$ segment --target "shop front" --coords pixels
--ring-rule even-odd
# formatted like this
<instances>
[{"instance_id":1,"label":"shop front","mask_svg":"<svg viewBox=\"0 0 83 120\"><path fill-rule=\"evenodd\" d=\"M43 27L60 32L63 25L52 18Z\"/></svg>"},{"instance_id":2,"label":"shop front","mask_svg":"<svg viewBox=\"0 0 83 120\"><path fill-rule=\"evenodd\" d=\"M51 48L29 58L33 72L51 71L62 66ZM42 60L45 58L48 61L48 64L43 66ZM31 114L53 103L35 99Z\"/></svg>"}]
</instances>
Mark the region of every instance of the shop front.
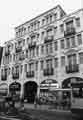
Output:
<instances>
[{"instance_id":1,"label":"shop front","mask_svg":"<svg viewBox=\"0 0 83 120\"><path fill-rule=\"evenodd\" d=\"M15 83L10 84L9 89L9 94L11 95L13 100L18 101L20 98L21 88L21 84L17 82L13 82Z\"/></svg>"},{"instance_id":2,"label":"shop front","mask_svg":"<svg viewBox=\"0 0 83 120\"><path fill-rule=\"evenodd\" d=\"M56 92L52 92L59 88L59 85L56 80L51 79L47 79L47 80L42 81L40 85L40 97L45 100L46 98L46 101L55 101L56 99Z\"/></svg>"}]
</instances>

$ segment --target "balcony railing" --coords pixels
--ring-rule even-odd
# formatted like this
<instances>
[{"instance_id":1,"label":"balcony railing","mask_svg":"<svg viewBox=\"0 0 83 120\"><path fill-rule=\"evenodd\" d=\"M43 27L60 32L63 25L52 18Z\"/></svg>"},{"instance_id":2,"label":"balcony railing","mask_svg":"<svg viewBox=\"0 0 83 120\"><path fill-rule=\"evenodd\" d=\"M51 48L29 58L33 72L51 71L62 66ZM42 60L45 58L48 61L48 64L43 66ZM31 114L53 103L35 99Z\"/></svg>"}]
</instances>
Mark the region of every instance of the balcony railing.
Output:
<instances>
[{"instance_id":1,"label":"balcony railing","mask_svg":"<svg viewBox=\"0 0 83 120\"><path fill-rule=\"evenodd\" d=\"M44 69L43 73L45 77L46 76L53 75L54 73L54 69L52 68L48 69Z\"/></svg>"},{"instance_id":2,"label":"balcony railing","mask_svg":"<svg viewBox=\"0 0 83 120\"><path fill-rule=\"evenodd\" d=\"M52 42L54 40L54 36L52 35L50 36L46 36L44 40L44 43Z\"/></svg>"},{"instance_id":3,"label":"balcony railing","mask_svg":"<svg viewBox=\"0 0 83 120\"><path fill-rule=\"evenodd\" d=\"M16 53L21 52L22 51L22 47L18 46L20 47L16 47L15 49Z\"/></svg>"},{"instance_id":4,"label":"balcony railing","mask_svg":"<svg viewBox=\"0 0 83 120\"><path fill-rule=\"evenodd\" d=\"M3 81L7 80L7 75L5 74L6 75L1 75L1 80Z\"/></svg>"},{"instance_id":5,"label":"balcony railing","mask_svg":"<svg viewBox=\"0 0 83 120\"><path fill-rule=\"evenodd\" d=\"M28 48L31 49L36 47L36 42L31 42L30 44L29 42Z\"/></svg>"},{"instance_id":6,"label":"balcony railing","mask_svg":"<svg viewBox=\"0 0 83 120\"><path fill-rule=\"evenodd\" d=\"M34 77L34 71L28 71L30 72L26 72L26 76L27 78L31 78Z\"/></svg>"},{"instance_id":7,"label":"balcony railing","mask_svg":"<svg viewBox=\"0 0 83 120\"><path fill-rule=\"evenodd\" d=\"M79 66L80 65L76 64L71 65L73 64L66 66L66 73L70 73L79 72Z\"/></svg>"},{"instance_id":8,"label":"balcony railing","mask_svg":"<svg viewBox=\"0 0 83 120\"><path fill-rule=\"evenodd\" d=\"M72 35L74 35L76 32L74 27L67 29L64 33L65 38L66 37Z\"/></svg>"},{"instance_id":9,"label":"balcony railing","mask_svg":"<svg viewBox=\"0 0 83 120\"><path fill-rule=\"evenodd\" d=\"M13 73L12 76L13 79L19 79L19 73Z\"/></svg>"}]
</instances>

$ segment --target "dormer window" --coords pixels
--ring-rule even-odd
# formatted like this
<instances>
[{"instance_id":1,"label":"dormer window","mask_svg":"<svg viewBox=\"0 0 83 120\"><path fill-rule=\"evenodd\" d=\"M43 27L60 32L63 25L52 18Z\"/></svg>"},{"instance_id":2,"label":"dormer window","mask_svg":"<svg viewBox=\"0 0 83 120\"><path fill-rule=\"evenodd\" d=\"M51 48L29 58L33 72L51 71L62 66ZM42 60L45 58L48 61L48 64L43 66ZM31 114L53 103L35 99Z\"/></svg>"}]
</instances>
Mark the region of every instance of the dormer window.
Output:
<instances>
[{"instance_id":1,"label":"dormer window","mask_svg":"<svg viewBox=\"0 0 83 120\"><path fill-rule=\"evenodd\" d=\"M80 17L76 18L76 26L79 27L80 27L80 18L78 18Z\"/></svg>"},{"instance_id":2,"label":"dormer window","mask_svg":"<svg viewBox=\"0 0 83 120\"><path fill-rule=\"evenodd\" d=\"M73 20L66 23L66 28L67 30L73 27Z\"/></svg>"},{"instance_id":3,"label":"dormer window","mask_svg":"<svg viewBox=\"0 0 83 120\"><path fill-rule=\"evenodd\" d=\"M54 20L58 19L57 18L57 13L55 13L54 16Z\"/></svg>"},{"instance_id":4,"label":"dormer window","mask_svg":"<svg viewBox=\"0 0 83 120\"><path fill-rule=\"evenodd\" d=\"M30 32L30 26L28 26L28 32Z\"/></svg>"},{"instance_id":5,"label":"dormer window","mask_svg":"<svg viewBox=\"0 0 83 120\"><path fill-rule=\"evenodd\" d=\"M45 19L42 20L42 25L46 24L45 23Z\"/></svg>"},{"instance_id":6,"label":"dormer window","mask_svg":"<svg viewBox=\"0 0 83 120\"><path fill-rule=\"evenodd\" d=\"M51 36L52 34L52 29L48 29L47 32L47 36Z\"/></svg>"},{"instance_id":7,"label":"dormer window","mask_svg":"<svg viewBox=\"0 0 83 120\"><path fill-rule=\"evenodd\" d=\"M50 15L50 24L52 21L52 15Z\"/></svg>"}]
</instances>

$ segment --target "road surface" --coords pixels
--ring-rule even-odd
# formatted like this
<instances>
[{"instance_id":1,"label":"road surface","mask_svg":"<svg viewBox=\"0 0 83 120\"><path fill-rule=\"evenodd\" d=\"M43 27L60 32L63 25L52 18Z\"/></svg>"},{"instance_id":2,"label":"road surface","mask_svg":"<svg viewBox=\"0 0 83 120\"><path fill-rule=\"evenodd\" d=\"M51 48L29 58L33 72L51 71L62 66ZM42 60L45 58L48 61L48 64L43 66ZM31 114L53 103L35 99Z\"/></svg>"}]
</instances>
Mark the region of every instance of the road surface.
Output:
<instances>
[{"instance_id":1,"label":"road surface","mask_svg":"<svg viewBox=\"0 0 83 120\"><path fill-rule=\"evenodd\" d=\"M64 111L53 111L39 110L28 109L26 110L22 111L24 110L20 111L16 111L6 114L0 113L0 120L72 120L71 115L71 113L67 111L68 112Z\"/></svg>"}]
</instances>

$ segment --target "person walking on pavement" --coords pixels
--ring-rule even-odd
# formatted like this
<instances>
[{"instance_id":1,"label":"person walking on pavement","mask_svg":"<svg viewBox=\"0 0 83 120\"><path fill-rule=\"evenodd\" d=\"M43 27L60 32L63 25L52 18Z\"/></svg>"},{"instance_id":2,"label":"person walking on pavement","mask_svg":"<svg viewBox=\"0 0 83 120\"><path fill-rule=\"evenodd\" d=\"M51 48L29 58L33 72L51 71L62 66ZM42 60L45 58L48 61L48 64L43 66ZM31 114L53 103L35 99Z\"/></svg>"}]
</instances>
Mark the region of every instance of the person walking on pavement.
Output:
<instances>
[{"instance_id":1,"label":"person walking on pavement","mask_svg":"<svg viewBox=\"0 0 83 120\"><path fill-rule=\"evenodd\" d=\"M21 109L24 110L24 98L22 96L20 100L21 105Z\"/></svg>"},{"instance_id":2,"label":"person walking on pavement","mask_svg":"<svg viewBox=\"0 0 83 120\"><path fill-rule=\"evenodd\" d=\"M34 103L34 107L37 108L38 100L37 94L35 97Z\"/></svg>"}]
</instances>

